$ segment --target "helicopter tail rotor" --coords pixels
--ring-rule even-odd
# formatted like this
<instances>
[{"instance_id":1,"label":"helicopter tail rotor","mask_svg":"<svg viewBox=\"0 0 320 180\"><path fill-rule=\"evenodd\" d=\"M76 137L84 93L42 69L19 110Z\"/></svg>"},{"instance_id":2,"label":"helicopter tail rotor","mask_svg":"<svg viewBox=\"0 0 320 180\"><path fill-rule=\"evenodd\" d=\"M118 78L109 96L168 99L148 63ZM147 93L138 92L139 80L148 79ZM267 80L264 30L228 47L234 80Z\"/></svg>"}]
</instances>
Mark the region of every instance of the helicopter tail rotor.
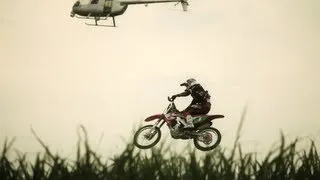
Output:
<instances>
[{"instance_id":1,"label":"helicopter tail rotor","mask_svg":"<svg viewBox=\"0 0 320 180\"><path fill-rule=\"evenodd\" d=\"M189 4L188 5L188 0L181 0L181 4L183 9L183 11L187 11L189 9L187 8Z\"/></svg>"},{"instance_id":2,"label":"helicopter tail rotor","mask_svg":"<svg viewBox=\"0 0 320 180\"><path fill-rule=\"evenodd\" d=\"M181 0L179 1L181 2L177 2L174 6L178 5L180 3L181 3L181 4L183 11L187 11L188 10L187 6L189 6L188 1L189 0Z\"/></svg>"}]
</instances>

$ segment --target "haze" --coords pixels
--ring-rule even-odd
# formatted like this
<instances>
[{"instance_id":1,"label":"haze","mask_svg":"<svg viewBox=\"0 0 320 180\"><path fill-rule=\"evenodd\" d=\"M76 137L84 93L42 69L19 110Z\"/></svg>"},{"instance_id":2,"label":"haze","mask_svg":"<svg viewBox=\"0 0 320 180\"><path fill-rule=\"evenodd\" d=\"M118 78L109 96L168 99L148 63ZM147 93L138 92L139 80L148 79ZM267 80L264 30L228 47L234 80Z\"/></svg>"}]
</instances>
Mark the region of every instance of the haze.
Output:
<instances>
[{"instance_id":1,"label":"haze","mask_svg":"<svg viewBox=\"0 0 320 180\"><path fill-rule=\"evenodd\" d=\"M320 74L319 67L320 27L319 18L320 2L316 0L295 1L289 0L244 0L234 1L230 0L190 1L189 12L182 12L181 7L170 4L152 4L147 8L142 5L130 6L124 15L116 17L117 28L87 27L83 21L69 16L73 2L60 0L52 1L31 0L26 3L18 1L1 1L0 10L0 139L18 137L14 147L24 152L34 153L42 149L30 132L31 125L37 133L53 150L70 155L75 152L77 125L82 124L87 128L92 146L106 155L117 151L124 143L120 137L131 138L133 128L149 115L162 112L167 105L167 96L183 91L179 84L187 78L194 77L213 95L213 106L210 114L223 114L227 117L215 121L215 125L223 135L221 146L231 147L243 108L247 103L248 109L241 139L247 150L265 151L278 139L281 128L288 137L307 136L316 139L320 133ZM189 97L176 100L179 109L185 108L190 101ZM163 127L163 135L169 137L168 131ZM178 146L182 146L187 143L182 141ZM99 144L101 133L104 137ZM177 147L176 141L170 140Z\"/></svg>"}]
</instances>

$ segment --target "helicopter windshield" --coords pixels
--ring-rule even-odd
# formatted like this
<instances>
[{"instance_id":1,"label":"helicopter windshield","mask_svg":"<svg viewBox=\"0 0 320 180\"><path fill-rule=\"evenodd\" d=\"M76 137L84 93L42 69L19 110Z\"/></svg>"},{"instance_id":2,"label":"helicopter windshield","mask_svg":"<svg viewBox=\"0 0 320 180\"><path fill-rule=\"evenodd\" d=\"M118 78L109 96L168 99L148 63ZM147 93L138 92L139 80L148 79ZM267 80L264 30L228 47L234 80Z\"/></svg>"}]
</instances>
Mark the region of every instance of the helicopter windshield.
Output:
<instances>
[{"instance_id":1,"label":"helicopter windshield","mask_svg":"<svg viewBox=\"0 0 320 180\"><path fill-rule=\"evenodd\" d=\"M98 4L99 0L92 0L91 3L92 4Z\"/></svg>"},{"instance_id":2,"label":"helicopter windshield","mask_svg":"<svg viewBox=\"0 0 320 180\"><path fill-rule=\"evenodd\" d=\"M73 7L77 7L80 6L80 1L79 0L75 2L73 6Z\"/></svg>"}]
</instances>

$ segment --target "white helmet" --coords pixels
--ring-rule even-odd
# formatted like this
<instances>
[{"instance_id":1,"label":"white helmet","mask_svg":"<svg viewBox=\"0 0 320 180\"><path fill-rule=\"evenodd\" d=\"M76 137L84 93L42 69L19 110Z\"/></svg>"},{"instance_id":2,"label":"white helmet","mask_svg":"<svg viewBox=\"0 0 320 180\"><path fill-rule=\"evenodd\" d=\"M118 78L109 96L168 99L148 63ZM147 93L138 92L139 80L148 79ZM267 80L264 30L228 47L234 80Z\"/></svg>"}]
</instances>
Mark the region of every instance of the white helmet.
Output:
<instances>
[{"instance_id":1,"label":"white helmet","mask_svg":"<svg viewBox=\"0 0 320 180\"><path fill-rule=\"evenodd\" d=\"M187 79L187 81L179 85L182 86L186 86L188 88L194 85L199 84L194 78L191 78Z\"/></svg>"}]
</instances>

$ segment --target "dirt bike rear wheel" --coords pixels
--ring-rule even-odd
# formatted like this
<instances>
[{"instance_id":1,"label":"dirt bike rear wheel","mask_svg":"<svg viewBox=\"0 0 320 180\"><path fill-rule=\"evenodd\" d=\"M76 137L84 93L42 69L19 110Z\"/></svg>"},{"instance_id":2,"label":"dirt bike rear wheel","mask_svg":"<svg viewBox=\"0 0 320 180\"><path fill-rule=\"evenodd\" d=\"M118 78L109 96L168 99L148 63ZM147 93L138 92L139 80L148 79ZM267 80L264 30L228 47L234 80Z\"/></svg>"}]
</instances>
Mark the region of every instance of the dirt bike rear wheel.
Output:
<instances>
[{"instance_id":1,"label":"dirt bike rear wheel","mask_svg":"<svg viewBox=\"0 0 320 180\"><path fill-rule=\"evenodd\" d=\"M142 127L138 130L137 131L134 136L134 141L133 141L135 145L136 146L141 149L147 149L152 147L156 145L159 141L161 137L161 132L159 128L157 127L153 127L153 125L147 125ZM151 140L154 139L154 142L151 143L147 145L143 145L138 142L138 141L140 137L141 136L147 139L147 140ZM146 134L141 134L145 131L147 131ZM153 137L156 136L156 138Z\"/></svg>"},{"instance_id":2,"label":"dirt bike rear wheel","mask_svg":"<svg viewBox=\"0 0 320 180\"><path fill-rule=\"evenodd\" d=\"M208 128L203 129L198 133L202 134L193 139L194 140L194 144L196 148L202 151L207 151L211 150L215 148L220 144L221 140L221 133L217 129L212 127L208 127ZM199 144L202 143L206 145L211 144L213 141L213 144L206 147L205 147ZM215 137L215 140L212 139L213 135L209 133L213 133Z\"/></svg>"}]
</instances>

